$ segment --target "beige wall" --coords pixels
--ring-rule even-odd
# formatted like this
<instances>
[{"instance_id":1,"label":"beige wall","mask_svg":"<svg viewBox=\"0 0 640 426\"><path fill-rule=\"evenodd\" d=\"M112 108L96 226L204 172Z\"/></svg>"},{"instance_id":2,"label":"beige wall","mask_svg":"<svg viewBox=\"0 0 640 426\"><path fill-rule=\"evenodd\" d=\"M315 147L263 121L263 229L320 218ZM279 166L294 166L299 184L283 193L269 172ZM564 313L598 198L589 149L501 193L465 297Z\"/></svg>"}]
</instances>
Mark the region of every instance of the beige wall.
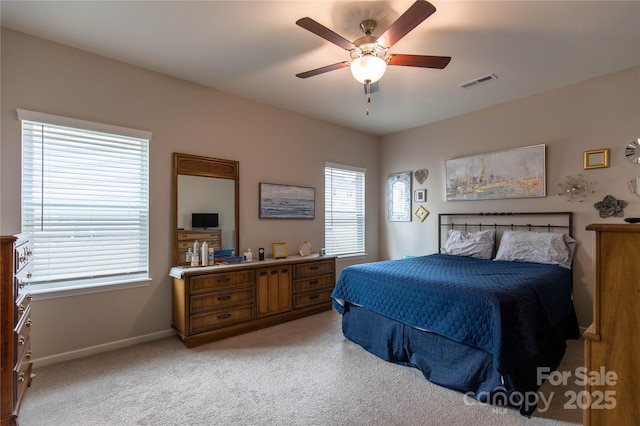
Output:
<instances>
[{"instance_id":1,"label":"beige wall","mask_svg":"<svg viewBox=\"0 0 640 426\"><path fill-rule=\"evenodd\" d=\"M437 252L437 213L457 211L575 211L576 237L580 243L574 271L576 306L581 327L590 323L593 287L592 268L592 233L583 230L588 223L606 221L614 224L622 219L600 219L592 204L609 194L630 202L625 216L640 216L640 200L626 190L626 179L640 174L640 167L624 160L624 145L640 135L640 69L632 69L381 138L371 136L235 97L207 88L9 30L2 29L2 99L0 232L4 235L20 232L20 132L15 110L19 108L151 131L151 282L145 287L33 302L33 344L36 360L68 353L81 356L90 347L111 347L111 343L169 330L171 319L170 281L167 275L171 259L171 152L180 152L239 160L241 178L240 249L267 247L274 241L285 241L295 248L301 240L310 240L315 250L323 245L323 165L327 161L367 167L367 257L356 262ZM506 201L446 202L444 194L444 161L454 157L543 143L547 146L547 198ZM257 218L258 185L260 181L316 187L316 219L312 221L262 221ZM386 221L386 176L391 173L428 168L429 176L421 187L429 190L425 207L432 213L424 222L390 223ZM570 203L555 195L557 185L566 175L579 173L597 182L596 193L582 203ZM611 148L611 168L583 171L582 165L583 150ZM470 90L490 90L498 81Z\"/></svg>"},{"instance_id":2,"label":"beige wall","mask_svg":"<svg viewBox=\"0 0 640 426\"><path fill-rule=\"evenodd\" d=\"M576 309L580 325L585 328L592 321L593 273L592 264L593 232L584 230L592 222L619 223L621 218L601 219L593 205L609 194L630 203L624 211L626 217L640 217L640 199L627 190L627 179L640 174L640 166L627 161L624 156L625 145L640 136L640 68L634 68L534 96L496 106L382 138L380 152L380 186L385 187L387 174L426 168L430 171L425 183L414 188L427 188L427 202L423 205L432 213L422 222L386 222L386 193L381 193L379 211L381 219L381 258L389 258L437 252L437 214L443 212L485 212L574 211L574 229L579 245L574 266L574 292ZM526 146L546 144L547 197L530 199L453 202L445 202L445 159ZM557 186L566 176L580 173L596 183L595 193L580 203L570 203L557 195ZM583 151L610 148L610 168L583 170ZM491 91L500 80L470 89Z\"/></svg>"},{"instance_id":3,"label":"beige wall","mask_svg":"<svg viewBox=\"0 0 640 426\"><path fill-rule=\"evenodd\" d=\"M169 272L171 259L171 216L172 152L181 152L237 160L240 164L240 244L243 251L250 246L255 253L258 247L270 248L272 242L283 241L297 250L300 241L309 240L316 252L324 243L324 162L344 163L367 168L367 260L377 260L378 220L378 141L375 137L225 94L211 89L3 28L2 34L1 105L2 111L0 232L4 235L20 232L20 125L15 112L19 108L153 132L150 147L150 271L152 279L145 287L37 301L33 303L32 347L36 360L79 350L75 355L82 355L84 349L145 335L167 331L171 324L171 300ZM260 181L316 187L316 219L312 221L270 221L258 219L258 185Z\"/></svg>"}]
</instances>

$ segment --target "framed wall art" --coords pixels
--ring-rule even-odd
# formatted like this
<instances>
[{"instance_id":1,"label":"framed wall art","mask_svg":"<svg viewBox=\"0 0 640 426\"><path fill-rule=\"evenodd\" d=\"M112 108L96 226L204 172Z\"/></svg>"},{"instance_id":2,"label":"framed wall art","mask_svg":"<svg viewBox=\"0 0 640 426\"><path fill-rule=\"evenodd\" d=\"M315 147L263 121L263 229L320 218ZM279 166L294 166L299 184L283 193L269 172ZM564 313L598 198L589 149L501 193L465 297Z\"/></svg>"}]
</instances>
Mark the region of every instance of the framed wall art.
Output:
<instances>
[{"instance_id":1,"label":"framed wall art","mask_svg":"<svg viewBox=\"0 0 640 426\"><path fill-rule=\"evenodd\" d=\"M474 155L450 160L446 160L446 201L457 201L546 197L545 164L545 144L526 147Z\"/></svg>"},{"instance_id":2,"label":"framed wall art","mask_svg":"<svg viewBox=\"0 0 640 426\"><path fill-rule=\"evenodd\" d=\"M388 221L411 221L411 172L390 174L388 177Z\"/></svg>"},{"instance_id":3,"label":"framed wall art","mask_svg":"<svg viewBox=\"0 0 640 426\"><path fill-rule=\"evenodd\" d=\"M414 202L426 202L427 192L427 190L425 189L419 189L414 191Z\"/></svg>"},{"instance_id":4,"label":"framed wall art","mask_svg":"<svg viewBox=\"0 0 640 426\"><path fill-rule=\"evenodd\" d=\"M299 186L268 183L261 182L259 185L259 218L264 219L315 219L315 188Z\"/></svg>"},{"instance_id":5,"label":"framed wall art","mask_svg":"<svg viewBox=\"0 0 640 426\"><path fill-rule=\"evenodd\" d=\"M600 168L604 168L609 167L609 149L601 149L597 150L584 151L583 160L583 167L585 170L589 169Z\"/></svg>"}]
</instances>

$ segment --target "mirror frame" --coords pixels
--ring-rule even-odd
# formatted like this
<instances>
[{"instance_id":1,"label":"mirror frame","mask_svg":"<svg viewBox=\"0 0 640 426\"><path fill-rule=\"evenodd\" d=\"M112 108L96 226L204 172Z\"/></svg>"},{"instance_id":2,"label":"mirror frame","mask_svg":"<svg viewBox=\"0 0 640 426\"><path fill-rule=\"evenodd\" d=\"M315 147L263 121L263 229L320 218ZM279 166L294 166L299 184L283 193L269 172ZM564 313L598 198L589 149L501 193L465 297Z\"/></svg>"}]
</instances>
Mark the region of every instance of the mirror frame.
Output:
<instances>
[{"instance_id":1,"label":"mirror frame","mask_svg":"<svg viewBox=\"0 0 640 426\"><path fill-rule=\"evenodd\" d=\"M181 153L173 153L173 168L172 221L173 232L172 265L177 266L178 260L178 175L186 175L229 179L234 180L235 222L235 251L239 250L239 237L240 233L239 212L239 162L235 161Z\"/></svg>"}]
</instances>

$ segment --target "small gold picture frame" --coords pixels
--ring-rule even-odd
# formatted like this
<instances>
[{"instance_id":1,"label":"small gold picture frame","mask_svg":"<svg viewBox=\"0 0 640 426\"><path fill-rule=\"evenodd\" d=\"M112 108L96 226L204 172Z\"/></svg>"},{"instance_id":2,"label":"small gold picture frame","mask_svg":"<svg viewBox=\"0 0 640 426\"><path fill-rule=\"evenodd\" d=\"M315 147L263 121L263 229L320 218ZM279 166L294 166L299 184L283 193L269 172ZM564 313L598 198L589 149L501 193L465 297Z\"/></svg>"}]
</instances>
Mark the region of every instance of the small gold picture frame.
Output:
<instances>
[{"instance_id":1,"label":"small gold picture frame","mask_svg":"<svg viewBox=\"0 0 640 426\"><path fill-rule=\"evenodd\" d=\"M583 167L586 171L587 169L604 168L609 167L609 149L601 149L597 150L584 151L583 163Z\"/></svg>"},{"instance_id":2,"label":"small gold picture frame","mask_svg":"<svg viewBox=\"0 0 640 426\"><path fill-rule=\"evenodd\" d=\"M429 211L424 208L425 207L419 206L418 206L413 213L416 218L422 222L429 214Z\"/></svg>"},{"instance_id":3,"label":"small gold picture frame","mask_svg":"<svg viewBox=\"0 0 640 426\"><path fill-rule=\"evenodd\" d=\"M274 260L275 259L282 258L286 258L288 255L287 248L287 244L283 242L279 243L272 243L273 253Z\"/></svg>"},{"instance_id":4,"label":"small gold picture frame","mask_svg":"<svg viewBox=\"0 0 640 426\"><path fill-rule=\"evenodd\" d=\"M312 250L312 246L310 242L308 241L302 241L299 245L299 254L304 257L308 256L311 254Z\"/></svg>"}]
</instances>

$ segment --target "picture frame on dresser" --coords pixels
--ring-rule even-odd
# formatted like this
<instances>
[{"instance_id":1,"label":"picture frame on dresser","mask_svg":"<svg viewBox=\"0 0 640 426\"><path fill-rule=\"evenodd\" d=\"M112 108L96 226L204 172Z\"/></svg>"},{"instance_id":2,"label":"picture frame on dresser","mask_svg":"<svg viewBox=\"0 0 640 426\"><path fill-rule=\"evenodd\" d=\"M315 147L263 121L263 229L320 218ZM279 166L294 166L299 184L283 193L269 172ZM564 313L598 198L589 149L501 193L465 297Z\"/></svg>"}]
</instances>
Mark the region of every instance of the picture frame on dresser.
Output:
<instances>
[{"instance_id":1,"label":"picture frame on dresser","mask_svg":"<svg viewBox=\"0 0 640 426\"><path fill-rule=\"evenodd\" d=\"M273 254L274 259L279 259L288 257L287 244L283 242L278 242L280 243L274 243L272 244Z\"/></svg>"}]
</instances>

